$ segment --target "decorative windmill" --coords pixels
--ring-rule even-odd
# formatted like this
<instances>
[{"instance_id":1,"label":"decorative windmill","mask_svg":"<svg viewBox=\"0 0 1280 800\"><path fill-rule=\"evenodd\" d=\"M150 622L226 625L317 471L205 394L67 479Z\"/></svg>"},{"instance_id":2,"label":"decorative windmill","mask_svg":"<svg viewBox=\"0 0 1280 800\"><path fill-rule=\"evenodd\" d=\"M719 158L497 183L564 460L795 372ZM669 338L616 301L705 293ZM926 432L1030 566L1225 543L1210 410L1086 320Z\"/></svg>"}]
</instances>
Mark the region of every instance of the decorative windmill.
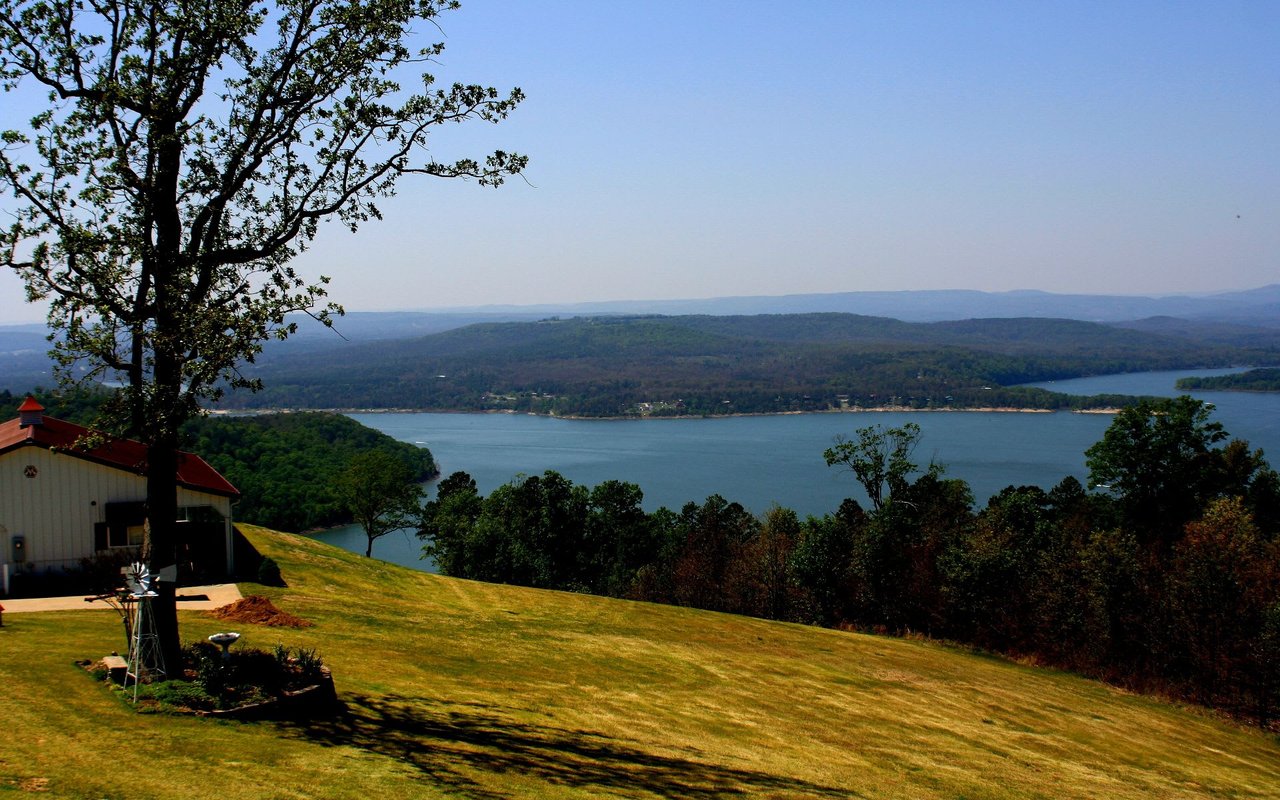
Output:
<instances>
[{"instance_id":1,"label":"decorative windmill","mask_svg":"<svg viewBox=\"0 0 1280 800\"><path fill-rule=\"evenodd\" d=\"M137 699L138 686L146 676L165 673L164 664L151 601L159 595L153 589L155 579L145 564L137 562L124 570L125 579L135 610L129 656L129 674L134 680L134 703Z\"/></svg>"}]
</instances>

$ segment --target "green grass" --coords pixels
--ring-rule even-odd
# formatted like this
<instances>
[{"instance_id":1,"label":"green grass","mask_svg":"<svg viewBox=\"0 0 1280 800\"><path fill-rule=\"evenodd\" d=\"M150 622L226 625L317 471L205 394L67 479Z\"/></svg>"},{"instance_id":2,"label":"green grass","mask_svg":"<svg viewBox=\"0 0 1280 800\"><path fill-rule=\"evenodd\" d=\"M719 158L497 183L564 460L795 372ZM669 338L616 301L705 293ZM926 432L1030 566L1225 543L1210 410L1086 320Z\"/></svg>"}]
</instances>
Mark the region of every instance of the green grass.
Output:
<instances>
[{"instance_id":1,"label":"green grass","mask_svg":"<svg viewBox=\"0 0 1280 800\"><path fill-rule=\"evenodd\" d=\"M281 564L289 588L242 587L316 623L314 628L287 631L239 625L246 646L317 647L331 665L346 712L337 719L304 724L228 722L204 718L137 714L71 664L121 647L120 623L108 612L69 612L6 616L0 641L0 797L45 789L45 796L99 798L288 798L451 797L508 798L682 797L1099 798L1280 797L1280 743L1272 736L1062 673L1026 667L924 642L875 637L682 609L447 579L364 559L310 540L244 527L251 541ZM198 612L182 612L184 638L194 641L226 626Z\"/></svg>"}]
</instances>

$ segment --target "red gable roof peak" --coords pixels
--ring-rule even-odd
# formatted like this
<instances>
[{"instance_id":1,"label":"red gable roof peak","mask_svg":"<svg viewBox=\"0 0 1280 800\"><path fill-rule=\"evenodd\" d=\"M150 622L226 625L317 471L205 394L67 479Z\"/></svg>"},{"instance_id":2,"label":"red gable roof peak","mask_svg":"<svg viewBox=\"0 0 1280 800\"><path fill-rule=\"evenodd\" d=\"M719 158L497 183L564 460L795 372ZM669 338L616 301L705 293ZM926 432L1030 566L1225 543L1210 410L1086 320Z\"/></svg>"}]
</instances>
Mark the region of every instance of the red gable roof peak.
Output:
<instances>
[{"instance_id":1,"label":"red gable roof peak","mask_svg":"<svg viewBox=\"0 0 1280 800\"><path fill-rule=\"evenodd\" d=\"M33 397L35 396L29 394L21 405L16 409L20 412L42 412L46 409Z\"/></svg>"}]
</instances>

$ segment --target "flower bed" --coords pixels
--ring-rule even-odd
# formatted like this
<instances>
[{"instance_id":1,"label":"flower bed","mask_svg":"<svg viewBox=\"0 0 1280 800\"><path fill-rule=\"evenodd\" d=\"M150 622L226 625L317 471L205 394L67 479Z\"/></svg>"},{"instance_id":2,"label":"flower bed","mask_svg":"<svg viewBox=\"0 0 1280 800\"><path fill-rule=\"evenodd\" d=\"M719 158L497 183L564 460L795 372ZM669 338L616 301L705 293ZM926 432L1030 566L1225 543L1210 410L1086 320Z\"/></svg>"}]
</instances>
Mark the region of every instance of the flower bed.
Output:
<instances>
[{"instance_id":1,"label":"flower bed","mask_svg":"<svg viewBox=\"0 0 1280 800\"><path fill-rule=\"evenodd\" d=\"M236 649L225 659L218 648L208 642L200 642L185 648L183 668L179 676L152 682L143 681L137 688L136 709L142 713L182 713L253 719L313 716L331 713L338 705L331 673L314 649L291 649L279 645L271 652L258 649ZM134 690L130 681L122 687L132 701ZM100 660L98 668L107 671Z\"/></svg>"}]
</instances>

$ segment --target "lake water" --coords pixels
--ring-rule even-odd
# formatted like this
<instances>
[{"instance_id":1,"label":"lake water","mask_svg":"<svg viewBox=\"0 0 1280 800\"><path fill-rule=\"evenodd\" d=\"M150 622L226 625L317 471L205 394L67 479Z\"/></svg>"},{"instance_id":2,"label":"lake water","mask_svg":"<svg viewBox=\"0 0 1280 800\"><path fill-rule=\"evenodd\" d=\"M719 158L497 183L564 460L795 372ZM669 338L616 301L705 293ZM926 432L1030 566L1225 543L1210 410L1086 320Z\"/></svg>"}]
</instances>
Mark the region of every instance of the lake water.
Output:
<instances>
[{"instance_id":1,"label":"lake water","mask_svg":"<svg viewBox=\"0 0 1280 800\"><path fill-rule=\"evenodd\" d=\"M376 413L350 416L397 439L430 447L444 476L461 469L472 476L484 494L516 477L554 469L576 483L591 486L612 478L635 483L643 489L645 509L678 508L717 493L759 513L776 504L794 509L803 516L833 512L845 496L867 501L849 472L826 467L822 454L835 437L869 425L898 426L909 421L919 424L923 433L915 460L943 463L947 475L967 480L979 504L1007 485L1035 484L1048 489L1070 474L1086 484L1084 450L1100 439L1113 417L1105 414L1002 412L854 412L700 419L568 420L517 414ZM1195 395L1215 405L1215 417L1232 434L1266 450L1274 464L1280 462L1280 394L1208 392ZM1216 375L1239 371L1227 369L1103 376L1035 385L1072 394L1116 393L1175 397L1174 380L1190 375ZM374 545L374 557L422 569L432 567L419 559L421 543L407 531L380 538ZM366 539L358 525L318 533L317 538L362 553Z\"/></svg>"}]
</instances>

